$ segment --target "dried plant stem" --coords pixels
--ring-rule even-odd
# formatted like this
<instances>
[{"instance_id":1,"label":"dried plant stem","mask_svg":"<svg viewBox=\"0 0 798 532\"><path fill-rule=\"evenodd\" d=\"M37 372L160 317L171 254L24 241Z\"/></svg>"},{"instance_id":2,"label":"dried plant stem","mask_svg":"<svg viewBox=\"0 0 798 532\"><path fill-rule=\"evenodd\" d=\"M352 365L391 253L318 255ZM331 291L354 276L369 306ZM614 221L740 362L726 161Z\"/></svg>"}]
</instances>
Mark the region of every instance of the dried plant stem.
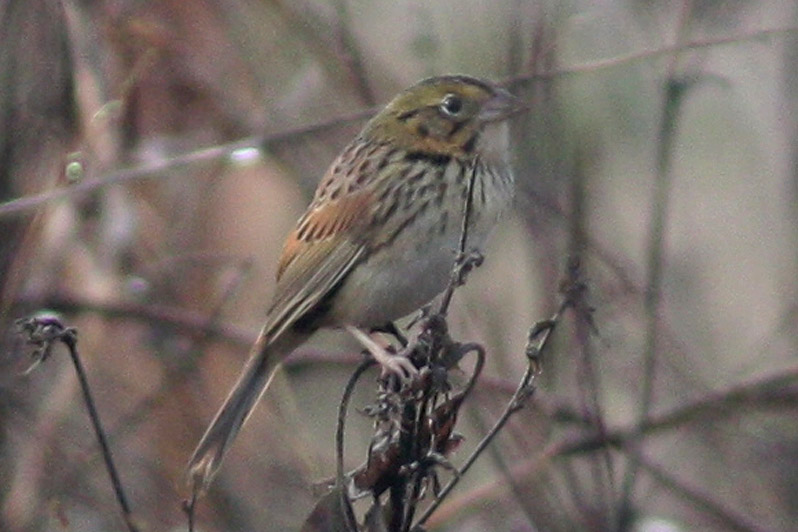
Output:
<instances>
[{"instance_id":1,"label":"dried plant stem","mask_svg":"<svg viewBox=\"0 0 798 532\"><path fill-rule=\"evenodd\" d=\"M438 496L419 518L413 529L420 531L422 526L436 510L446 497L450 493L504 426L512 415L523 407L526 402L534 393L533 381L541 371L540 362L551 335L565 310L572 305L572 301L566 297L558 309L550 319L538 323L530 330L526 351L528 362L527 368L512 397L502 414L486 436L482 439L457 473L441 491Z\"/></svg>"},{"instance_id":2,"label":"dried plant stem","mask_svg":"<svg viewBox=\"0 0 798 532\"><path fill-rule=\"evenodd\" d=\"M339 406L336 431L336 486L339 490L340 496L340 509L345 518L347 527L353 531L357 531L357 523L347 494L344 465L344 449L345 423L350 400L356 384L364 372L377 362L372 358L370 358L361 363L350 378L348 382Z\"/></svg>"},{"instance_id":3,"label":"dried plant stem","mask_svg":"<svg viewBox=\"0 0 798 532\"><path fill-rule=\"evenodd\" d=\"M468 182L461 225L460 238L458 248L458 256L452 271L450 281L441 299L437 314L441 316L446 316L455 289L460 286L465 282L465 277L471 269L481 263L481 257L477 254L470 256L466 255L466 250L468 231L468 226L470 222L473 202L473 194L477 172L476 164L471 172Z\"/></svg>"},{"instance_id":4,"label":"dried plant stem","mask_svg":"<svg viewBox=\"0 0 798 532\"><path fill-rule=\"evenodd\" d=\"M585 320L577 319L574 324L574 337L580 356L576 366L576 377L581 416L600 434L606 434L607 429L602 410L599 395L601 387L600 376L594 362L596 355L591 338L591 323ZM568 490L573 496L576 508L595 508L606 516L606 522L614 522L613 509L614 486L613 475L614 466L609 451L605 449L590 459L590 471L592 478L592 484L589 488L585 483L575 482ZM570 221L569 240L569 255L575 258L583 256L587 249L587 222L589 178L590 173L587 164L590 147L588 151L580 154L572 177L570 201L572 214ZM569 471L572 464L568 463L563 469ZM586 495L591 501L582 500ZM576 478L576 475L570 475L566 478ZM583 493L592 489L592 493Z\"/></svg>"},{"instance_id":5,"label":"dried plant stem","mask_svg":"<svg viewBox=\"0 0 798 532\"><path fill-rule=\"evenodd\" d=\"M340 59L347 69L359 96L362 102L369 106L374 106L377 102L373 91L368 81L368 77L365 71L362 55L357 45L356 39L352 31L352 22L347 0L335 0L334 4L338 17L338 34L340 49Z\"/></svg>"},{"instance_id":6,"label":"dried plant stem","mask_svg":"<svg viewBox=\"0 0 798 532\"><path fill-rule=\"evenodd\" d=\"M699 425L709 418L714 424L726 417L737 416L742 408L751 411L778 411L798 404L798 365L794 364L771 375L735 385L665 413L648 417L644 426L629 425L608 430L606 434L593 432L567 435L549 444L536 455L525 461L513 464L510 474L514 481L531 480L554 461L571 457L588 455L602 449L626 449L630 453L635 453L635 444L644 438L676 430L687 430L690 425ZM662 468L652 463L643 454L637 454L639 469L650 475L653 480L665 486L689 505L724 523L729 529L750 531L761 530L761 526L752 524L748 516L736 509L724 504L707 493L680 480ZM457 500L450 502L445 512L438 512L438 517L444 519L457 513L477 500L484 500L500 489L498 481L494 481Z\"/></svg>"},{"instance_id":7,"label":"dried plant stem","mask_svg":"<svg viewBox=\"0 0 798 532\"><path fill-rule=\"evenodd\" d=\"M204 161L211 161L227 156L234 150L267 144L290 141L306 135L316 133L369 118L377 111L373 107L356 112L264 136L258 135L225 144L201 148L191 152L174 156L137 167L119 170L66 187L58 188L22 197L0 204L0 217L18 215L40 207L50 202L99 189L111 185L139 179L152 178L167 170ZM793 25L779 28L765 29L731 36L692 42L634 53L550 71L517 76L504 80L509 84L534 80L545 80L576 73L597 71L667 54L694 49L737 43L796 32L798 28Z\"/></svg>"},{"instance_id":8,"label":"dried plant stem","mask_svg":"<svg viewBox=\"0 0 798 532\"><path fill-rule=\"evenodd\" d=\"M741 532L765 532L769 529L761 523L753 520L751 515L744 510L722 502L716 497L717 494L700 489L675 476L673 471L653 463L644 456L640 454L637 458L640 468L646 472L654 480L666 488L669 493L674 493L684 500L688 501L692 506L701 510L719 521L719 526L726 530Z\"/></svg>"},{"instance_id":9,"label":"dried plant stem","mask_svg":"<svg viewBox=\"0 0 798 532\"><path fill-rule=\"evenodd\" d=\"M61 342L67 347L76 372L82 393L94 431L100 446L102 455L113 486L114 492L121 509L127 529L131 532L139 532L134 523L132 513L113 459L111 451L91 392L86 373L77 349L77 332L74 328L66 327L58 320L52 317L42 318L34 318L18 320L18 325L23 333L27 334L28 343L37 346L37 354L38 358L31 369L48 357L55 342Z\"/></svg>"},{"instance_id":10,"label":"dried plant stem","mask_svg":"<svg viewBox=\"0 0 798 532\"><path fill-rule=\"evenodd\" d=\"M56 188L8 201L0 204L0 217L19 215L42 206L50 202L101 189L105 187L142 179L159 177L165 171L204 162L211 162L228 156L237 150L283 142L368 118L377 111L373 107L313 124L290 129L273 134L252 136L228 143L201 148L190 152L157 160L138 166L114 171L96 178L86 179L70 186Z\"/></svg>"},{"instance_id":11,"label":"dried plant stem","mask_svg":"<svg viewBox=\"0 0 798 532\"><path fill-rule=\"evenodd\" d=\"M122 511L127 528L132 532L138 530L132 521L132 513L119 476L113 460L111 451L94 402L83 366L76 347L76 336L64 341L68 348L80 385L81 389L97 439L100 445L105 465L111 479L115 494Z\"/></svg>"},{"instance_id":12,"label":"dried plant stem","mask_svg":"<svg viewBox=\"0 0 798 532\"><path fill-rule=\"evenodd\" d=\"M401 457L394 461L390 459L383 463L401 468L408 467L408 474L400 474L374 495L378 498L383 491L389 491L391 512L389 522L383 524L387 529L405 532L410 529L416 509L424 489L424 484L429 475L429 466L424 465L433 456L440 456L433 443L437 410L435 405L439 392L427 383L428 389L416 396L408 399L400 409L403 427L398 440L391 444ZM476 166L469 177L463 207L459 243L449 282L437 305L423 326L419 338L405 346L404 352L397 354L424 364L424 370L442 363L441 357L453 356L458 360L470 352L477 352L477 361L472 379L461 393L455 411L470 392L484 364L485 354L483 348L476 344L457 344L449 338L445 320L454 290L463 284L469 271L480 263L481 256L475 252L467 255L466 249L476 175ZM340 499L340 518L347 530L357 530L356 520L347 494L343 460L345 429L345 420L352 392L361 375L374 362L372 358L368 362L361 364L349 380L339 407L336 437L336 485ZM379 471L368 470L378 462L371 462L371 454L365 465L366 471L379 475ZM393 387L390 380L385 382L387 393ZM417 386L426 386L417 381Z\"/></svg>"},{"instance_id":13,"label":"dried plant stem","mask_svg":"<svg viewBox=\"0 0 798 532\"><path fill-rule=\"evenodd\" d=\"M689 83L677 77L678 53L673 53L666 74L665 87L658 139L655 182L651 206L652 215L647 236L648 249L647 264L647 283L644 299L644 309L646 329L641 386L640 405L637 422L640 427L646 422L654 400L654 386L660 340L661 304L666 234L673 177L670 165L679 114ZM623 478L620 495L617 530L627 530L633 512L632 499L637 478L639 448L628 456L628 466ZM678 22L678 40L682 38L688 24L693 3L686 0L682 4Z\"/></svg>"},{"instance_id":14,"label":"dried plant stem","mask_svg":"<svg viewBox=\"0 0 798 532\"><path fill-rule=\"evenodd\" d=\"M764 39L797 32L798 26L786 26L774 28L754 30L725 37L703 39L680 43L655 49L638 51L605 59L598 60L546 72L539 72L515 77L504 81L510 83L524 81L552 79L561 76L601 70L611 68L661 56L699 49L740 43L753 40Z\"/></svg>"}]
</instances>

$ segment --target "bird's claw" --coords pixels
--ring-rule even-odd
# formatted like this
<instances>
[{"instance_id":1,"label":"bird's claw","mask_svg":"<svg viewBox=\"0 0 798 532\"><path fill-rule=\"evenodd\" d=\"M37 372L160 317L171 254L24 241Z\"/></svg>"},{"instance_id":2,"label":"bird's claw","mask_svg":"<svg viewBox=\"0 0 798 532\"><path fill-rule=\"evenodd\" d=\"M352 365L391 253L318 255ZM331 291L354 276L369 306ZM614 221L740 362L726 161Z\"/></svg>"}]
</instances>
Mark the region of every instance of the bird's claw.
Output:
<instances>
[{"instance_id":1,"label":"bird's claw","mask_svg":"<svg viewBox=\"0 0 798 532\"><path fill-rule=\"evenodd\" d=\"M419 371L408 357L400 355L393 355L383 350L385 357L381 359L376 356L372 353L380 364L382 368L382 376L383 378L389 375L395 375L403 382L410 382L418 375Z\"/></svg>"},{"instance_id":2,"label":"bird's claw","mask_svg":"<svg viewBox=\"0 0 798 532\"><path fill-rule=\"evenodd\" d=\"M408 358L403 356L389 353L386 349L373 340L370 336L361 330L353 326L347 326L346 328L369 352L381 366L383 376L392 374L397 376L403 382L412 381L418 374L418 370Z\"/></svg>"}]
</instances>

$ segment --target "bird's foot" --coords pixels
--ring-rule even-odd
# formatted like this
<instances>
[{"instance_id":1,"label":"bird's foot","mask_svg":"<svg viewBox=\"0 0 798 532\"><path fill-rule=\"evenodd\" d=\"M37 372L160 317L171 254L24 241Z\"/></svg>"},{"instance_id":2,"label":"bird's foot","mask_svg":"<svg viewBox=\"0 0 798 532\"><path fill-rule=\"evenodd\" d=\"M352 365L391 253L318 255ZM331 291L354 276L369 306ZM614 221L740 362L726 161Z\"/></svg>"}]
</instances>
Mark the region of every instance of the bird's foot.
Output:
<instances>
[{"instance_id":1,"label":"bird's foot","mask_svg":"<svg viewBox=\"0 0 798 532\"><path fill-rule=\"evenodd\" d=\"M381 366L384 374L394 374L404 382L412 381L418 373L418 369L414 365L408 358L400 355L390 353L367 334L361 330L353 326L346 326L346 328L374 358Z\"/></svg>"}]
</instances>

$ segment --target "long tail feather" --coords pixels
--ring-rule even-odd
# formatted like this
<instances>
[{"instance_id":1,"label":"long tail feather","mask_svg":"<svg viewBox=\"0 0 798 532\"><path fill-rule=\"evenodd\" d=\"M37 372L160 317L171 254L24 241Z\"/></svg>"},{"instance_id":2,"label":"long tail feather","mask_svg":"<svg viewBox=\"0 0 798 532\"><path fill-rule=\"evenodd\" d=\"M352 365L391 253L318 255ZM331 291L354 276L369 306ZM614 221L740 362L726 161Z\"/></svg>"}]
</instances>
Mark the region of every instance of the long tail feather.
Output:
<instances>
[{"instance_id":1,"label":"long tail feather","mask_svg":"<svg viewBox=\"0 0 798 532\"><path fill-rule=\"evenodd\" d=\"M295 335L287 332L274 342L262 335L253 347L250 357L239 378L198 444L188 464L188 476L194 493L201 493L207 490L226 453L239 431L253 411L255 406L270 384L277 369L282 361L302 340Z\"/></svg>"}]
</instances>

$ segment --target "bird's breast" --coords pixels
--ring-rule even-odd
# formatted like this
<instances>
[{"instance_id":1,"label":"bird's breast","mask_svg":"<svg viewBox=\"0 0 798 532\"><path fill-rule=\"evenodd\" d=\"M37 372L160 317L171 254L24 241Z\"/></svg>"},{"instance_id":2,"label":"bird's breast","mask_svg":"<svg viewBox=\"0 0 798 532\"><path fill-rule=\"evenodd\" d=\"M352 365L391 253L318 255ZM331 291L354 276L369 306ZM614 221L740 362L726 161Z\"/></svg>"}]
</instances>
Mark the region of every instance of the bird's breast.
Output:
<instances>
[{"instance_id":1,"label":"bird's breast","mask_svg":"<svg viewBox=\"0 0 798 532\"><path fill-rule=\"evenodd\" d=\"M380 220L370 250L343 282L325 321L335 325L351 324L362 327L376 327L405 316L427 304L447 287L459 250L468 182L474 176L466 249L481 249L488 235L511 200L513 181L509 166L490 167L476 163L465 168L452 160L436 179L419 185L414 191L398 189L394 197L398 205L393 208L389 219Z\"/></svg>"}]
</instances>

